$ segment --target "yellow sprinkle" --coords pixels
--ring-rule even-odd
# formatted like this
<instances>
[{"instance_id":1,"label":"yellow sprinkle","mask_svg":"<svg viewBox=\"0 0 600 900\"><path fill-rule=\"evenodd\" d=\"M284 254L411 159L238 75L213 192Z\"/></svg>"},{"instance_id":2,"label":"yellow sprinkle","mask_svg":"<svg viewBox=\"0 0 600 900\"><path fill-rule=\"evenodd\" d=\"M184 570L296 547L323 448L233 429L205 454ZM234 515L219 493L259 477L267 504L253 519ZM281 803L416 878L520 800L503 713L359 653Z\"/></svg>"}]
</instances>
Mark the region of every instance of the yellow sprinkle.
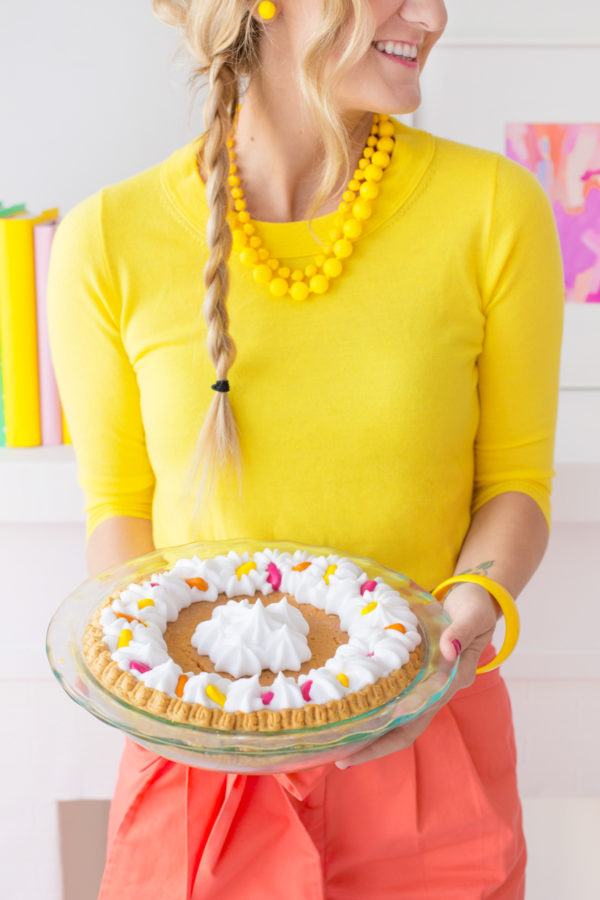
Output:
<instances>
[{"instance_id":1,"label":"yellow sprinkle","mask_svg":"<svg viewBox=\"0 0 600 900\"><path fill-rule=\"evenodd\" d=\"M325 581L328 586L329 584L329 577L335 573L337 569L337 565L332 564L328 568L323 576Z\"/></svg>"},{"instance_id":2,"label":"yellow sprinkle","mask_svg":"<svg viewBox=\"0 0 600 900\"><path fill-rule=\"evenodd\" d=\"M155 605L153 600L149 598L138 601L138 608L141 609Z\"/></svg>"},{"instance_id":3,"label":"yellow sprinkle","mask_svg":"<svg viewBox=\"0 0 600 900\"><path fill-rule=\"evenodd\" d=\"M347 688L349 686L349 682L348 678L344 673L340 673L337 677L343 686Z\"/></svg>"},{"instance_id":4,"label":"yellow sprinkle","mask_svg":"<svg viewBox=\"0 0 600 900\"><path fill-rule=\"evenodd\" d=\"M222 707L224 706L226 699L225 695L220 691L213 685L209 684L206 688L206 695L212 700Z\"/></svg>"},{"instance_id":5,"label":"yellow sprinkle","mask_svg":"<svg viewBox=\"0 0 600 900\"><path fill-rule=\"evenodd\" d=\"M373 601L363 608L361 612L361 615L365 615L369 613L375 609L377 605L377 601Z\"/></svg>"},{"instance_id":6,"label":"yellow sprinkle","mask_svg":"<svg viewBox=\"0 0 600 900\"><path fill-rule=\"evenodd\" d=\"M257 568L257 564L253 561L249 561L237 567L236 574L239 580L242 576Z\"/></svg>"},{"instance_id":7,"label":"yellow sprinkle","mask_svg":"<svg viewBox=\"0 0 600 900\"><path fill-rule=\"evenodd\" d=\"M121 630L118 641L117 648L127 647L133 638L133 632L129 629L126 628Z\"/></svg>"}]
</instances>

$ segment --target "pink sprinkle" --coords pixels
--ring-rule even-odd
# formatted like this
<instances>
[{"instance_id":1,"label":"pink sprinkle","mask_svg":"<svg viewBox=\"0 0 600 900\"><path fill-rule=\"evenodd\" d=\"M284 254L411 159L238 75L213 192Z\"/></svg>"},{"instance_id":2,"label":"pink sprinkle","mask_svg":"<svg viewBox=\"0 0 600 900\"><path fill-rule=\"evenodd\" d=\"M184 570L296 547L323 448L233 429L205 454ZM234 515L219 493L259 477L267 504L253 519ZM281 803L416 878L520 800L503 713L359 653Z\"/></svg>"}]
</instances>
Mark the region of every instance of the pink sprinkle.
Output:
<instances>
[{"instance_id":1,"label":"pink sprinkle","mask_svg":"<svg viewBox=\"0 0 600 900\"><path fill-rule=\"evenodd\" d=\"M313 682L310 680L303 683L301 687L301 691L303 698L306 702L310 702L311 699L310 694L310 690Z\"/></svg>"},{"instance_id":2,"label":"pink sprinkle","mask_svg":"<svg viewBox=\"0 0 600 900\"><path fill-rule=\"evenodd\" d=\"M374 651L369 653L365 656L369 657L373 657L374 655Z\"/></svg>"},{"instance_id":3,"label":"pink sprinkle","mask_svg":"<svg viewBox=\"0 0 600 900\"><path fill-rule=\"evenodd\" d=\"M150 585L152 587L156 587L160 586L159 583L155 582L151 582Z\"/></svg>"},{"instance_id":4,"label":"pink sprinkle","mask_svg":"<svg viewBox=\"0 0 600 900\"><path fill-rule=\"evenodd\" d=\"M146 672L150 671L151 667L148 665L141 662L131 660L130 663L130 669L139 671L142 674Z\"/></svg>"},{"instance_id":5,"label":"pink sprinkle","mask_svg":"<svg viewBox=\"0 0 600 900\"><path fill-rule=\"evenodd\" d=\"M362 597L366 591L374 591L377 586L377 582L372 580L367 581L361 586L360 591Z\"/></svg>"},{"instance_id":6,"label":"pink sprinkle","mask_svg":"<svg viewBox=\"0 0 600 900\"><path fill-rule=\"evenodd\" d=\"M261 695L261 699L264 705L269 705L273 699L274 697L274 692L270 691L266 692Z\"/></svg>"},{"instance_id":7,"label":"pink sprinkle","mask_svg":"<svg viewBox=\"0 0 600 900\"><path fill-rule=\"evenodd\" d=\"M275 564L276 563L271 562L267 569L268 574L267 582L270 583L274 590L278 590L281 584L282 578L281 572Z\"/></svg>"}]
</instances>

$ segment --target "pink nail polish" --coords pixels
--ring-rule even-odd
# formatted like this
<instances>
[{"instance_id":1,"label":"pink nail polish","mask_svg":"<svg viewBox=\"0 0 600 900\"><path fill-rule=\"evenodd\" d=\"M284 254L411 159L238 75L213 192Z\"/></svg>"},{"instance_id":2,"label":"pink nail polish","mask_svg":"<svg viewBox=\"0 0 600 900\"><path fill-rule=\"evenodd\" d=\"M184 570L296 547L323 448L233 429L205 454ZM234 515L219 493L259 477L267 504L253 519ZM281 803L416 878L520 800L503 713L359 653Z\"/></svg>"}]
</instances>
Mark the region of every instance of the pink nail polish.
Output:
<instances>
[{"instance_id":1,"label":"pink nail polish","mask_svg":"<svg viewBox=\"0 0 600 900\"><path fill-rule=\"evenodd\" d=\"M462 650L461 642L457 639L455 639L451 642L456 652L457 657L459 656Z\"/></svg>"}]
</instances>

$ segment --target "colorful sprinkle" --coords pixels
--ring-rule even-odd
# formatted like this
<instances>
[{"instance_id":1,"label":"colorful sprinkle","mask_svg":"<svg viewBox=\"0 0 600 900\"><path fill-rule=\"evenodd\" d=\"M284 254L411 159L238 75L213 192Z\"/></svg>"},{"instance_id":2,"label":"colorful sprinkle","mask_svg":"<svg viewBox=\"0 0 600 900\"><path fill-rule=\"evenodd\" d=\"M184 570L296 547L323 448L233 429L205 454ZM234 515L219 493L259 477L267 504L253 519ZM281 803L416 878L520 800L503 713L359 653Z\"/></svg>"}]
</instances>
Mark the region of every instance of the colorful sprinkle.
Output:
<instances>
[{"instance_id":1,"label":"colorful sprinkle","mask_svg":"<svg viewBox=\"0 0 600 900\"><path fill-rule=\"evenodd\" d=\"M150 671L151 667L144 663L132 660L130 663L130 670L135 670L143 674L148 671Z\"/></svg>"},{"instance_id":2,"label":"colorful sprinkle","mask_svg":"<svg viewBox=\"0 0 600 900\"><path fill-rule=\"evenodd\" d=\"M374 655L374 651L371 652L365 655L368 657L373 657Z\"/></svg>"},{"instance_id":3,"label":"colorful sprinkle","mask_svg":"<svg viewBox=\"0 0 600 900\"><path fill-rule=\"evenodd\" d=\"M264 705L269 705L273 699L274 697L274 693L273 691L270 691L266 692L261 695L261 699Z\"/></svg>"},{"instance_id":4,"label":"colorful sprinkle","mask_svg":"<svg viewBox=\"0 0 600 900\"><path fill-rule=\"evenodd\" d=\"M337 565L332 564L328 568L323 576L325 581L328 586L329 584L329 580L330 576L334 574L338 568Z\"/></svg>"},{"instance_id":5,"label":"colorful sprinkle","mask_svg":"<svg viewBox=\"0 0 600 900\"><path fill-rule=\"evenodd\" d=\"M183 695L184 687L188 680L188 675L182 674L179 679L175 692L177 696L181 698Z\"/></svg>"},{"instance_id":6,"label":"colorful sprinkle","mask_svg":"<svg viewBox=\"0 0 600 900\"><path fill-rule=\"evenodd\" d=\"M209 586L207 582L203 579L199 577L186 579L185 580L189 587L198 589L202 591L207 591Z\"/></svg>"},{"instance_id":7,"label":"colorful sprinkle","mask_svg":"<svg viewBox=\"0 0 600 900\"><path fill-rule=\"evenodd\" d=\"M117 647L119 649L125 647L127 647L133 638L133 634L130 629L124 628L120 633L118 640Z\"/></svg>"},{"instance_id":8,"label":"colorful sprinkle","mask_svg":"<svg viewBox=\"0 0 600 900\"><path fill-rule=\"evenodd\" d=\"M209 684L206 688L206 694L209 698L222 707L223 707L226 701L226 697L215 685Z\"/></svg>"},{"instance_id":9,"label":"colorful sprinkle","mask_svg":"<svg viewBox=\"0 0 600 900\"><path fill-rule=\"evenodd\" d=\"M308 680L301 685L301 691L303 698L306 702L310 702L311 698L310 695L310 691L312 684L312 680Z\"/></svg>"},{"instance_id":10,"label":"colorful sprinkle","mask_svg":"<svg viewBox=\"0 0 600 900\"><path fill-rule=\"evenodd\" d=\"M138 607L140 610L145 608L150 607L155 605L153 600L149 598L138 601Z\"/></svg>"},{"instance_id":11,"label":"colorful sprinkle","mask_svg":"<svg viewBox=\"0 0 600 900\"><path fill-rule=\"evenodd\" d=\"M272 586L274 590L278 590L281 584L282 578L281 572L275 563L271 562L267 569L268 575L267 582Z\"/></svg>"},{"instance_id":12,"label":"colorful sprinkle","mask_svg":"<svg viewBox=\"0 0 600 900\"><path fill-rule=\"evenodd\" d=\"M298 564L292 567L292 571L297 571L299 572L304 571L312 564L308 561L306 561Z\"/></svg>"},{"instance_id":13,"label":"colorful sprinkle","mask_svg":"<svg viewBox=\"0 0 600 900\"><path fill-rule=\"evenodd\" d=\"M361 615L365 615L373 611L377 606L377 601L373 601L370 603L361 610Z\"/></svg>"},{"instance_id":14,"label":"colorful sprinkle","mask_svg":"<svg viewBox=\"0 0 600 900\"><path fill-rule=\"evenodd\" d=\"M361 596L364 596L364 593L368 591L374 591L377 586L377 582L372 580L367 581L361 586L360 591Z\"/></svg>"},{"instance_id":15,"label":"colorful sprinkle","mask_svg":"<svg viewBox=\"0 0 600 900\"><path fill-rule=\"evenodd\" d=\"M133 616L123 613L117 612L114 613L116 618L123 618L130 623L136 622L143 625L144 627L148 627L147 623L146 623L139 619Z\"/></svg>"},{"instance_id":16,"label":"colorful sprinkle","mask_svg":"<svg viewBox=\"0 0 600 900\"><path fill-rule=\"evenodd\" d=\"M150 582L150 586L152 587L156 587L160 586L159 583L155 582Z\"/></svg>"},{"instance_id":17,"label":"colorful sprinkle","mask_svg":"<svg viewBox=\"0 0 600 900\"><path fill-rule=\"evenodd\" d=\"M344 673L340 673L337 677L343 686L347 688L349 686L349 682L348 677Z\"/></svg>"},{"instance_id":18,"label":"colorful sprinkle","mask_svg":"<svg viewBox=\"0 0 600 900\"><path fill-rule=\"evenodd\" d=\"M406 633L406 629L405 626L400 623L395 623L384 627L387 631L389 629L396 630L404 634Z\"/></svg>"},{"instance_id":19,"label":"colorful sprinkle","mask_svg":"<svg viewBox=\"0 0 600 900\"><path fill-rule=\"evenodd\" d=\"M243 575L247 575L251 571L257 569L257 564L253 561L249 561L239 566L236 570L236 574L239 580Z\"/></svg>"}]
</instances>

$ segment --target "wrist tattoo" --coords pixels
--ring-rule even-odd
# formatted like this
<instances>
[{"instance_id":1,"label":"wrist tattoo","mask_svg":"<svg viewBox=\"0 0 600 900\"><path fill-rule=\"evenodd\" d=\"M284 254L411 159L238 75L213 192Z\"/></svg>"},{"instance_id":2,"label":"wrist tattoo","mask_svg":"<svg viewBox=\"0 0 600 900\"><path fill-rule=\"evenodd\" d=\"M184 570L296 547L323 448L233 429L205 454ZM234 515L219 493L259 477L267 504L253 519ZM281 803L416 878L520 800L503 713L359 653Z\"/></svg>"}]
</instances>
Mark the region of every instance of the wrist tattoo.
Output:
<instances>
[{"instance_id":1,"label":"wrist tattoo","mask_svg":"<svg viewBox=\"0 0 600 900\"><path fill-rule=\"evenodd\" d=\"M458 574L462 575L469 574L473 574L482 576L486 576L489 570L495 562L495 560L491 560L479 564Z\"/></svg>"}]
</instances>

